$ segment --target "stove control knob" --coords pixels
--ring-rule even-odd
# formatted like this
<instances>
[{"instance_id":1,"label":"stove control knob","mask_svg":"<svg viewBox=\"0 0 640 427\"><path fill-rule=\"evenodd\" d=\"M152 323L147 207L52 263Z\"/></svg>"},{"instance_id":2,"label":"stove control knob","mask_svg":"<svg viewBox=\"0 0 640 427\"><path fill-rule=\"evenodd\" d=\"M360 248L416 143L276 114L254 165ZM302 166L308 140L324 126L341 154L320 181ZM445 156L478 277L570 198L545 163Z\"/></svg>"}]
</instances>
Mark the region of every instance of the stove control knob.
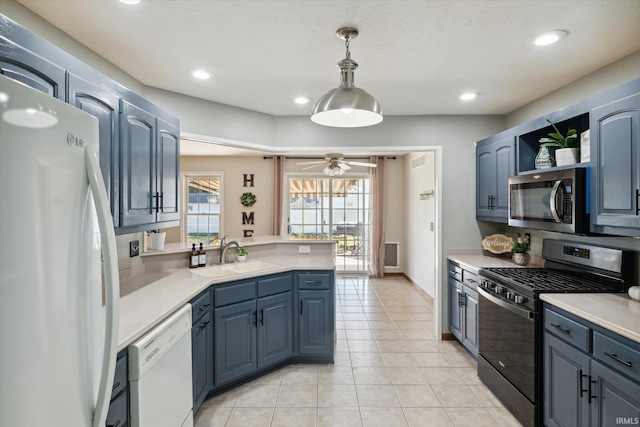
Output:
<instances>
[{"instance_id":1,"label":"stove control knob","mask_svg":"<svg viewBox=\"0 0 640 427\"><path fill-rule=\"evenodd\" d=\"M504 293L504 287L499 285L496 285L494 289L494 293L500 294Z\"/></svg>"},{"instance_id":2,"label":"stove control knob","mask_svg":"<svg viewBox=\"0 0 640 427\"><path fill-rule=\"evenodd\" d=\"M527 300L527 298L523 296L519 295L516 295L514 301L518 304L522 304L526 302Z\"/></svg>"},{"instance_id":3,"label":"stove control knob","mask_svg":"<svg viewBox=\"0 0 640 427\"><path fill-rule=\"evenodd\" d=\"M517 297L518 299L518 295L513 292L510 291L506 293L506 297L508 300L512 300L512 301L516 300Z\"/></svg>"}]
</instances>

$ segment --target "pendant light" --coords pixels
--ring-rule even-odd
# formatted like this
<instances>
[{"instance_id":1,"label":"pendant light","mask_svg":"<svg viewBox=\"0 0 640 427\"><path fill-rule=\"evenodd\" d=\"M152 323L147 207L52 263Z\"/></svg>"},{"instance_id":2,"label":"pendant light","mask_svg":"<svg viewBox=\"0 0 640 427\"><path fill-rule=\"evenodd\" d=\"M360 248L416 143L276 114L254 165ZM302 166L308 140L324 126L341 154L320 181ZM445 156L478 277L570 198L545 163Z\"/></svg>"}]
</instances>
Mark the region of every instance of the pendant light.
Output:
<instances>
[{"instance_id":1,"label":"pendant light","mask_svg":"<svg viewBox=\"0 0 640 427\"><path fill-rule=\"evenodd\" d=\"M317 124L334 127L362 127L374 125L380 123L383 119L380 106L376 99L364 90L354 87L354 72L359 65L351 59L348 42L358 36L358 29L350 27L344 27L336 31L338 38L345 40L346 57L337 64L340 69L341 79L339 87L330 91L319 99L313 110L311 120Z\"/></svg>"}]
</instances>

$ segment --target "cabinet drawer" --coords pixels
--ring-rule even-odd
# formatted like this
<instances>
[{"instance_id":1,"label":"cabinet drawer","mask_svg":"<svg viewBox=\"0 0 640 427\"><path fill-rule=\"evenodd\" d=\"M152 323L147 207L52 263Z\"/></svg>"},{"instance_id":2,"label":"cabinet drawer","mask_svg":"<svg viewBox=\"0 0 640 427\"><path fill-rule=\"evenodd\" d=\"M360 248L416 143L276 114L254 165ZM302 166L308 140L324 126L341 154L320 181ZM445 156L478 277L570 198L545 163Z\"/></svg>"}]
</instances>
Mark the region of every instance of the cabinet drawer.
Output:
<instances>
[{"instance_id":1,"label":"cabinet drawer","mask_svg":"<svg viewBox=\"0 0 640 427\"><path fill-rule=\"evenodd\" d=\"M448 272L449 276L460 282L464 281L463 280L463 269L459 266L451 262L449 262L448 267Z\"/></svg>"},{"instance_id":2,"label":"cabinet drawer","mask_svg":"<svg viewBox=\"0 0 640 427\"><path fill-rule=\"evenodd\" d=\"M195 298L192 303L192 323L194 323L203 315L207 312L207 310L211 305L211 293L207 290Z\"/></svg>"},{"instance_id":3,"label":"cabinet drawer","mask_svg":"<svg viewBox=\"0 0 640 427\"><path fill-rule=\"evenodd\" d=\"M118 395L121 391L125 389L127 385L127 369L128 365L127 360L126 353L124 353L116 360L116 365L113 385L111 399Z\"/></svg>"},{"instance_id":4,"label":"cabinet drawer","mask_svg":"<svg viewBox=\"0 0 640 427\"><path fill-rule=\"evenodd\" d=\"M598 332L594 332L593 355L598 359L628 376L636 381L640 381L640 346L636 348L602 334Z\"/></svg>"},{"instance_id":5,"label":"cabinet drawer","mask_svg":"<svg viewBox=\"0 0 640 427\"><path fill-rule=\"evenodd\" d=\"M477 274L467 270L463 270L462 276L463 278L463 283L474 290L477 290L477 287L479 283L479 280Z\"/></svg>"},{"instance_id":6,"label":"cabinet drawer","mask_svg":"<svg viewBox=\"0 0 640 427\"><path fill-rule=\"evenodd\" d=\"M544 325L546 330L557 336L561 339L579 348L586 352L590 352L590 328L587 327L567 317L553 311L547 308L544 313Z\"/></svg>"},{"instance_id":7,"label":"cabinet drawer","mask_svg":"<svg viewBox=\"0 0 640 427\"><path fill-rule=\"evenodd\" d=\"M292 284L293 282L291 274L287 274L283 275L280 275L259 280L258 283L258 297L268 296L292 290Z\"/></svg>"},{"instance_id":8,"label":"cabinet drawer","mask_svg":"<svg viewBox=\"0 0 640 427\"><path fill-rule=\"evenodd\" d=\"M128 417L127 399L128 395L127 393L123 393L109 405L109 407L106 419L106 426L120 427L124 427L127 425Z\"/></svg>"},{"instance_id":9,"label":"cabinet drawer","mask_svg":"<svg viewBox=\"0 0 640 427\"><path fill-rule=\"evenodd\" d=\"M256 298L256 281L247 281L245 282L240 282L218 287L214 287L214 299L215 307L218 307L230 304L244 301Z\"/></svg>"},{"instance_id":10,"label":"cabinet drawer","mask_svg":"<svg viewBox=\"0 0 640 427\"><path fill-rule=\"evenodd\" d=\"M331 277L330 273L300 273L298 276L298 289L330 289Z\"/></svg>"}]
</instances>

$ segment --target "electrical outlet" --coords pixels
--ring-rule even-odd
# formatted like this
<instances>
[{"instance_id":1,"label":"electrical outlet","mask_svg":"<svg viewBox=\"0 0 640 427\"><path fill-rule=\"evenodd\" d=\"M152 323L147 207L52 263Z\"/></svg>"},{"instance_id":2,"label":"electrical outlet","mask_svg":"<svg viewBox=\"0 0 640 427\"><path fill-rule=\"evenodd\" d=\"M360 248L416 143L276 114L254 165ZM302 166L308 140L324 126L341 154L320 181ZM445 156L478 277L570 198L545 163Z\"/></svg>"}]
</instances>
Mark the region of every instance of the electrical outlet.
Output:
<instances>
[{"instance_id":1,"label":"electrical outlet","mask_svg":"<svg viewBox=\"0 0 640 427\"><path fill-rule=\"evenodd\" d=\"M307 254L311 252L310 247L311 246L305 245L299 245L299 253L301 254L305 253Z\"/></svg>"},{"instance_id":2,"label":"electrical outlet","mask_svg":"<svg viewBox=\"0 0 640 427\"><path fill-rule=\"evenodd\" d=\"M139 255L139 240L132 240L134 241L130 241L130 257L134 257Z\"/></svg>"}]
</instances>

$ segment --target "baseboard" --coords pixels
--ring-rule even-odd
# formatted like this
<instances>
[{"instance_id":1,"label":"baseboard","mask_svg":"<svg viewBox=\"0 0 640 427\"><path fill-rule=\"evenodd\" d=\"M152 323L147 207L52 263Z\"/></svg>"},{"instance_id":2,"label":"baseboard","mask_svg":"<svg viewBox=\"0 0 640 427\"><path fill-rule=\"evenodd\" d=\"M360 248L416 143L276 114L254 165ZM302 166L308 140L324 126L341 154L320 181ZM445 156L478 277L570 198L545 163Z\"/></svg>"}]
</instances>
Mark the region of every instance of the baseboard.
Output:
<instances>
[{"instance_id":1,"label":"baseboard","mask_svg":"<svg viewBox=\"0 0 640 427\"><path fill-rule=\"evenodd\" d=\"M426 296L430 303L434 304L434 298L430 295L421 287L408 276L404 273L400 273L401 275L415 287L419 290Z\"/></svg>"},{"instance_id":2,"label":"baseboard","mask_svg":"<svg viewBox=\"0 0 640 427\"><path fill-rule=\"evenodd\" d=\"M441 339L444 341L454 340L456 339L454 335L451 333L442 333Z\"/></svg>"}]
</instances>

